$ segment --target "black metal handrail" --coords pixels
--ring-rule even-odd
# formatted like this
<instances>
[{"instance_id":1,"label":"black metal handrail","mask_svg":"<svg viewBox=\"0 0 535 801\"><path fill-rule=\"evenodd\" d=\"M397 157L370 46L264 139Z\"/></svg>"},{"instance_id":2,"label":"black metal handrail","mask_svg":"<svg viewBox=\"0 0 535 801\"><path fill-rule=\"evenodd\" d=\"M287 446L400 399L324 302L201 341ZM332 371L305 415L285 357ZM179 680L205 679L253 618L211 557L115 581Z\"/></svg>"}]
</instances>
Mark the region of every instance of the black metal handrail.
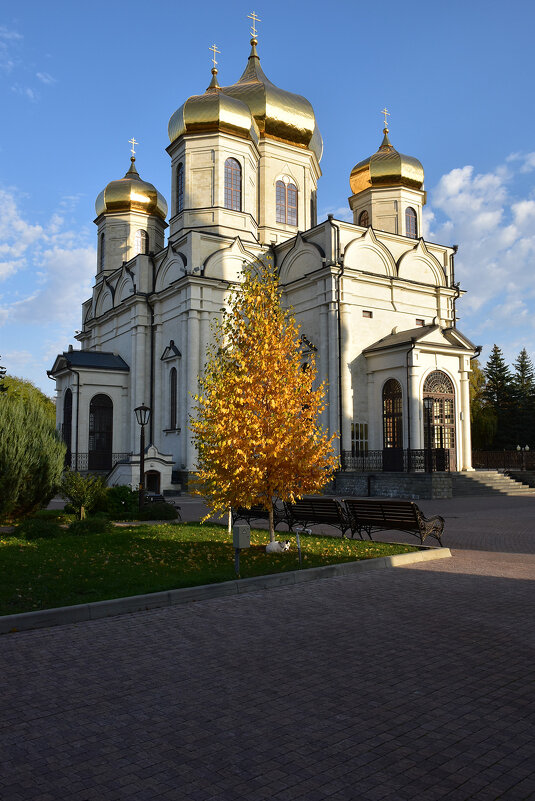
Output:
<instances>
[{"instance_id":1,"label":"black metal handrail","mask_svg":"<svg viewBox=\"0 0 535 801\"><path fill-rule=\"evenodd\" d=\"M70 466L72 470L79 472L94 471L110 471L117 463L128 461L133 452L123 453L112 453L106 452L94 451L76 454L71 454Z\"/></svg>"},{"instance_id":2,"label":"black metal handrail","mask_svg":"<svg viewBox=\"0 0 535 801\"><path fill-rule=\"evenodd\" d=\"M472 466L477 469L499 469L510 470L535 470L535 450L518 450L489 451L482 451L474 450L472 453Z\"/></svg>"},{"instance_id":3,"label":"black metal handrail","mask_svg":"<svg viewBox=\"0 0 535 801\"><path fill-rule=\"evenodd\" d=\"M343 451L341 455L341 470L348 471L374 473L375 472L450 472L450 451L446 449L403 449L391 448L380 450L370 450L365 453L355 455L348 451Z\"/></svg>"}]
</instances>

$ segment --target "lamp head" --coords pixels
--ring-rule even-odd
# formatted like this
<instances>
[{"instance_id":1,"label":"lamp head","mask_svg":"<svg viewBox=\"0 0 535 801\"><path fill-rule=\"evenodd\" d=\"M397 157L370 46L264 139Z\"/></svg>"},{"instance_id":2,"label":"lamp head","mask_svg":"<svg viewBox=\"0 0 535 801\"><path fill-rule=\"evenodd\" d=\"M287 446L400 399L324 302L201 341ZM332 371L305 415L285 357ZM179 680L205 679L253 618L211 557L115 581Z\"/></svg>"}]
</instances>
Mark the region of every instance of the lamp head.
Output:
<instances>
[{"instance_id":1,"label":"lamp head","mask_svg":"<svg viewBox=\"0 0 535 801\"><path fill-rule=\"evenodd\" d=\"M134 410L136 417L137 423L141 426L145 426L149 421L151 409L143 403L141 406L135 408Z\"/></svg>"}]
</instances>

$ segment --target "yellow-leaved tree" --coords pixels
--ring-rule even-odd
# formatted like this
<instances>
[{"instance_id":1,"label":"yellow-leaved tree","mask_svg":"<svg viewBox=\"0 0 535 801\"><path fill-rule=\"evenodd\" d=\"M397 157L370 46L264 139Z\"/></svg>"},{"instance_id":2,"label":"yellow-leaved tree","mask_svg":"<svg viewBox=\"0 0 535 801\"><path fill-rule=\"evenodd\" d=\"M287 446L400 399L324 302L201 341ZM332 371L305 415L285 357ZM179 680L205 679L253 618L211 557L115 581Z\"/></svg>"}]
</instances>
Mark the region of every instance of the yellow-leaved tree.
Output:
<instances>
[{"instance_id":1,"label":"yellow-leaved tree","mask_svg":"<svg viewBox=\"0 0 535 801\"><path fill-rule=\"evenodd\" d=\"M211 513L229 512L231 507L261 505L269 512L270 540L274 541L273 498L290 501L305 494L318 492L330 478L339 463L333 451L334 433L330 438L320 426L319 417L325 406L326 387L322 384L314 389L316 370L313 354L308 354L304 364L298 326L292 316L282 308L280 290L275 270L271 264L258 261L254 264L244 264L243 280L232 294L229 309L214 326L214 340L208 351L204 374L200 379L200 391L190 423L198 453L197 472L197 492L205 497Z\"/></svg>"}]
</instances>

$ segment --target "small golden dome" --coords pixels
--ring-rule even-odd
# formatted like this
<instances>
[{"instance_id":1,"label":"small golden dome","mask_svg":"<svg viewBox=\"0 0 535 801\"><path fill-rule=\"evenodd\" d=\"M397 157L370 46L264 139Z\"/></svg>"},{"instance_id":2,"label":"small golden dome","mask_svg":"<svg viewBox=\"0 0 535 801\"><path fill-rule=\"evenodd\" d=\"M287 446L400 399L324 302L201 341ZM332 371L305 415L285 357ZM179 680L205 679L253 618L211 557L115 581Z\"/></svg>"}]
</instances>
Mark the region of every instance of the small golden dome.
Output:
<instances>
[{"instance_id":1,"label":"small golden dome","mask_svg":"<svg viewBox=\"0 0 535 801\"><path fill-rule=\"evenodd\" d=\"M217 69L213 68L212 73L212 81L204 94L191 97L171 116L168 127L169 140L173 142L185 133L194 133L216 131L220 131L250 139L258 144L259 134L257 126L248 107L238 99L229 96L222 91L217 81Z\"/></svg>"},{"instance_id":2,"label":"small golden dome","mask_svg":"<svg viewBox=\"0 0 535 801\"><path fill-rule=\"evenodd\" d=\"M317 126L314 111L308 100L301 96L276 87L263 73L256 49L257 41L254 37L250 40L252 47L246 69L237 83L223 88L223 92L246 103L257 123L261 136L285 142L312 150L320 161L323 148L323 142Z\"/></svg>"},{"instance_id":3,"label":"small golden dome","mask_svg":"<svg viewBox=\"0 0 535 801\"><path fill-rule=\"evenodd\" d=\"M372 186L404 186L417 189L422 189L424 181L424 171L422 165L416 158L404 155L395 150L388 137L388 129L385 127L383 140L377 152L368 158L358 163L351 172L350 179L350 186L353 194L357 194Z\"/></svg>"},{"instance_id":4,"label":"small golden dome","mask_svg":"<svg viewBox=\"0 0 535 801\"><path fill-rule=\"evenodd\" d=\"M138 211L157 215L165 220L167 213L167 202L151 183L146 182L141 179L135 167L135 157L131 156L131 165L124 178L110 182L98 196L95 205L97 217L102 214L111 212Z\"/></svg>"}]
</instances>

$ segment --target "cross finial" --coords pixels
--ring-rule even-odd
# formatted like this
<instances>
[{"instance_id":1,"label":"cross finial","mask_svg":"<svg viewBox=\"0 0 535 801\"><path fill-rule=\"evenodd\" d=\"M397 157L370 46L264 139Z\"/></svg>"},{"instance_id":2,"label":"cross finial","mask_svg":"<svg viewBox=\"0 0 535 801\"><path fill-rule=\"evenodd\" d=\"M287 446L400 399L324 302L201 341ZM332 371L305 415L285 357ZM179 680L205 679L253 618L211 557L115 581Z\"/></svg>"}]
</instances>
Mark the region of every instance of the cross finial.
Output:
<instances>
[{"instance_id":1,"label":"cross finial","mask_svg":"<svg viewBox=\"0 0 535 801\"><path fill-rule=\"evenodd\" d=\"M390 116L390 111L389 113L385 106L385 108L380 112L384 115L384 125L386 129L388 127L387 116Z\"/></svg>"},{"instance_id":2,"label":"cross finial","mask_svg":"<svg viewBox=\"0 0 535 801\"><path fill-rule=\"evenodd\" d=\"M253 11L248 16L248 18L252 19L251 34L253 38L256 38L257 31L256 28L256 22L260 22L261 20L257 16L255 12Z\"/></svg>"},{"instance_id":3,"label":"cross finial","mask_svg":"<svg viewBox=\"0 0 535 801\"><path fill-rule=\"evenodd\" d=\"M219 54L221 51L218 50L215 44L214 44L208 49L213 52L213 56L212 58L213 64L213 68L216 69L216 66L218 62L216 60L216 54Z\"/></svg>"},{"instance_id":4,"label":"cross finial","mask_svg":"<svg viewBox=\"0 0 535 801\"><path fill-rule=\"evenodd\" d=\"M134 137L132 139L128 140L132 147L131 148L131 152L133 157L135 157L135 145L140 143L136 141Z\"/></svg>"}]
</instances>

